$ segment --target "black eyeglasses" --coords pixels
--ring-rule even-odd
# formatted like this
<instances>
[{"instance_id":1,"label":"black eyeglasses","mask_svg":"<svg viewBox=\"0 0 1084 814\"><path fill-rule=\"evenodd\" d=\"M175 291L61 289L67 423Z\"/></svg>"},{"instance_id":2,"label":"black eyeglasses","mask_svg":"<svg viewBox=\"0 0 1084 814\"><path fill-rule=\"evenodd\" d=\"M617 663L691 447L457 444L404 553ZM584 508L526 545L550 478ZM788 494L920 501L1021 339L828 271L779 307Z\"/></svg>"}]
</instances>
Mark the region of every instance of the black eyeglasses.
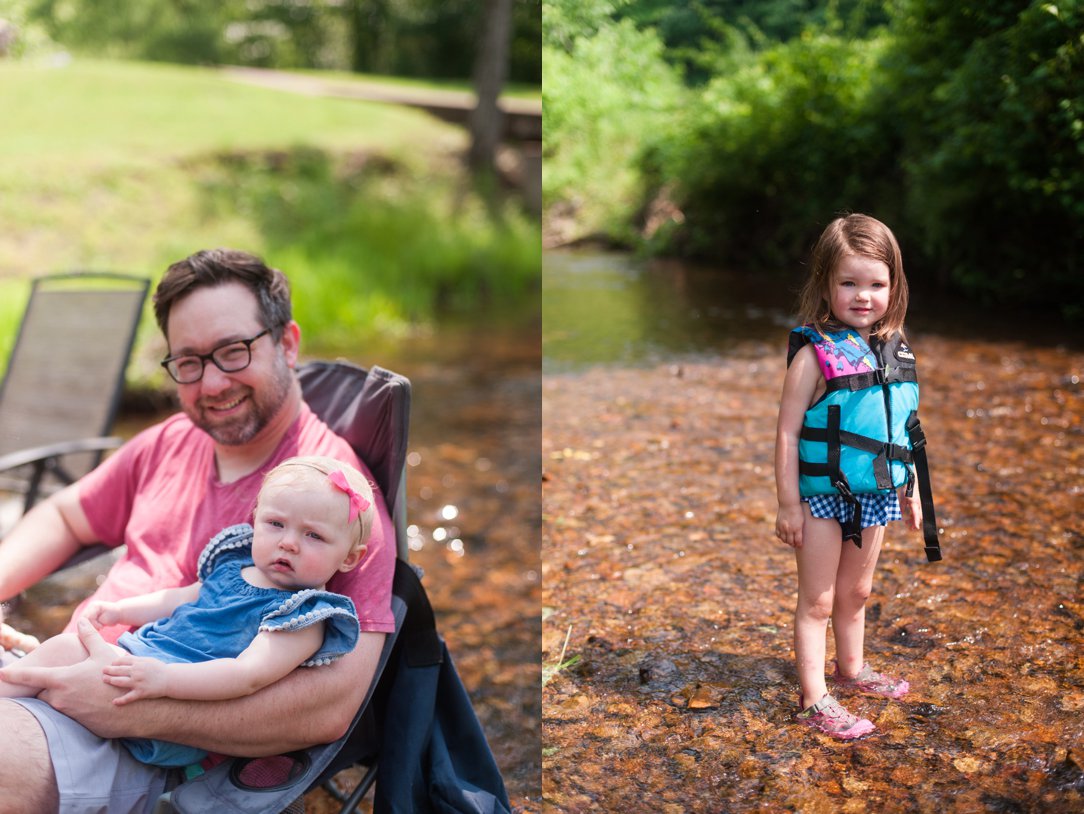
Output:
<instances>
[{"instance_id":1,"label":"black eyeglasses","mask_svg":"<svg viewBox=\"0 0 1084 814\"><path fill-rule=\"evenodd\" d=\"M166 357L161 363L173 380L179 384L188 384L198 382L203 376L206 363L210 361L221 371L227 373L240 372L251 364L251 344L271 331L266 329L248 339L235 340L219 346L206 354L185 354Z\"/></svg>"}]
</instances>

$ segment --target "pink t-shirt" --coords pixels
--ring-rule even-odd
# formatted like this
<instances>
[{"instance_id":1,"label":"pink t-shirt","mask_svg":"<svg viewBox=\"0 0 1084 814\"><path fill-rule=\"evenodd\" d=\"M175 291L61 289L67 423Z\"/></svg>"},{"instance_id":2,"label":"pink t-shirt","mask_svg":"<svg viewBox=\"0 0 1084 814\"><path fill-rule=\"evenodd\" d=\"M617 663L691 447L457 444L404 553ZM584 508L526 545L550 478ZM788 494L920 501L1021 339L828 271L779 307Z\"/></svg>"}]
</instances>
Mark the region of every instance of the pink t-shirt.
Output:
<instances>
[{"instance_id":1,"label":"pink t-shirt","mask_svg":"<svg viewBox=\"0 0 1084 814\"><path fill-rule=\"evenodd\" d=\"M302 403L300 415L288 430L270 459L258 470L230 484L220 483L215 472L213 440L180 413L141 432L79 482L81 505L97 538L110 547L128 545L93 596L76 609L67 630L71 631L90 599L112 600L196 582L198 557L211 538L226 526L251 521L256 498L265 473L284 459L299 455L327 455L357 466L373 485L378 515L363 561L349 573L338 573L327 585L328 590L349 596L354 601L362 631L393 632L394 622L390 601L395 554L394 529L383 497L365 466L360 464L352 448ZM113 642L127 627L113 626L100 631Z\"/></svg>"}]
</instances>

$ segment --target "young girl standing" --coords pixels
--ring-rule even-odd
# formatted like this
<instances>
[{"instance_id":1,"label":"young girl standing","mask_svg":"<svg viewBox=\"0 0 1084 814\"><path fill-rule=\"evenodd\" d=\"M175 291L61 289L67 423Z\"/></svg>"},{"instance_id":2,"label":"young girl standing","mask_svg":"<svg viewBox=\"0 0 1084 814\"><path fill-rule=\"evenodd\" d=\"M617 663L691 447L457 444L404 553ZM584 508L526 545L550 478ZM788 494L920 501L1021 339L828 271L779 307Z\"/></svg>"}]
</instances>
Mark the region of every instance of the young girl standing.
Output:
<instances>
[{"instance_id":1,"label":"young girl standing","mask_svg":"<svg viewBox=\"0 0 1084 814\"><path fill-rule=\"evenodd\" d=\"M795 618L794 646L801 694L796 720L835 738L847 740L867 735L876 728L870 721L851 714L828 692L825 675L827 622L832 619L836 654L834 686L899 699L910 689L907 681L873 671L863 657L865 609L887 522L905 517L914 530L922 526L922 508L913 490L912 447L921 448L917 432L918 392L914 358L902 335L909 294L899 247L890 229L872 217L852 213L829 224L814 247L811 270L799 300L803 325L792 332L778 420L775 464L778 505L776 537L795 550L799 586Z\"/></svg>"}]
</instances>

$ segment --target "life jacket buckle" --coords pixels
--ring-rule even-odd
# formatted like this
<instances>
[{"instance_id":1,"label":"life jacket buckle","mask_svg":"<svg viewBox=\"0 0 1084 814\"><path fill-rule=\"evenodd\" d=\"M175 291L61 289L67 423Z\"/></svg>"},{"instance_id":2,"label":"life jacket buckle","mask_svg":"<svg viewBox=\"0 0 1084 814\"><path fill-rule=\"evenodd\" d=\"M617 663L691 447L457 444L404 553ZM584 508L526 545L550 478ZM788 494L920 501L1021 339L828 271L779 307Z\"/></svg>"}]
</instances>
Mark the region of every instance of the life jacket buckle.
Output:
<instances>
[{"instance_id":1,"label":"life jacket buckle","mask_svg":"<svg viewBox=\"0 0 1084 814\"><path fill-rule=\"evenodd\" d=\"M908 432L912 447L912 451L917 451L925 447L927 442L926 437L920 425L916 422L912 427L908 428Z\"/></svg>"}]
</instances>

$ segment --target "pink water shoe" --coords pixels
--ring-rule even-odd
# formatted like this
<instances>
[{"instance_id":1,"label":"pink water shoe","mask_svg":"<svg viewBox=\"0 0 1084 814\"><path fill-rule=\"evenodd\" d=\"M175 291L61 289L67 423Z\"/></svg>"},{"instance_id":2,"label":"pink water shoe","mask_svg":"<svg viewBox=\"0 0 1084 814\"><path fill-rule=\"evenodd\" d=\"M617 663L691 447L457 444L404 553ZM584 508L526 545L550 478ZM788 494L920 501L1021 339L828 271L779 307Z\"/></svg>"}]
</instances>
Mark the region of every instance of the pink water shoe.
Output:
<instances>
[{"instance_id":1,"label":"pink water shoe","mask_svg":"<svg viewBox=\"0 0 1084 814\"><path fill-rule=\"evenodd\" d=\"M909 682L903 679L894 678L875 672L866 662L856 677L846 678L841 675L837 663L832 680L836 687L847 690L853 690L894 699L902 698L909 690Z\"/></svg>"},{"instance_id":2,"label":"pink water shoe","mask_svg":"<svg viewBox=\"0 0 1084 814\"><path fill-rule=\"evenodd\" d=\"M875 727L869 720L858 717L846 711L830 694L826 695L807 709L803 709L795 715L795 719L822 733L841 740L851 740L865 736L874 731ZM800 706L805 699L800 698Z\"/></svg>"}]
</instances>

